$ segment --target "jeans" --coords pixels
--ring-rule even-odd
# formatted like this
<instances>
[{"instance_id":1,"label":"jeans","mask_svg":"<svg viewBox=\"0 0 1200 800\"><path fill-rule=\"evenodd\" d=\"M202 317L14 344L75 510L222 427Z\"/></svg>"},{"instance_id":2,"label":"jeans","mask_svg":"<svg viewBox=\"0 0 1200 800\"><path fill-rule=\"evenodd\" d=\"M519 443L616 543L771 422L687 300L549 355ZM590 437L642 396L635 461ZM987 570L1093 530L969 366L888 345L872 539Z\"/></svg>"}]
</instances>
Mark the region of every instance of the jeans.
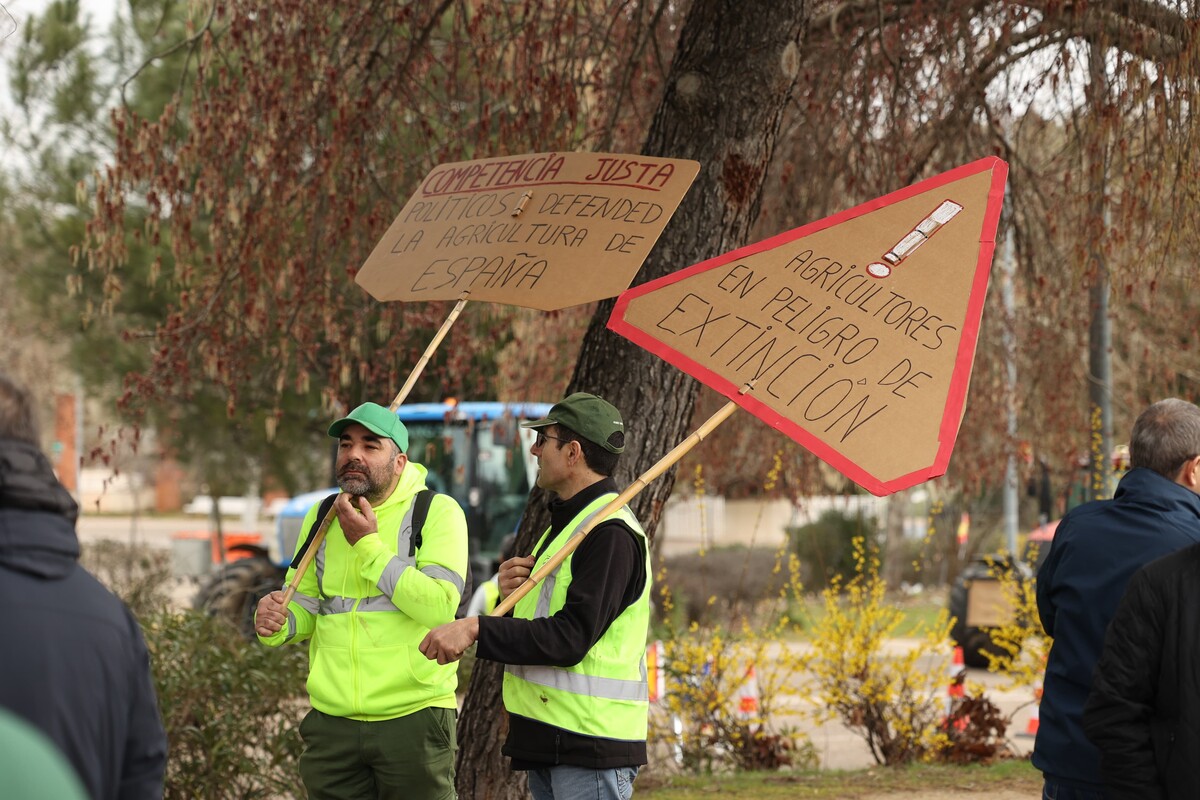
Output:
<instances>
[{"instance_id":1,"label":"jeans","mask_svg":"<svg viewBox=\"0 0 1200 800\"><path fill-rule=\"evenodd\" d=\"M1097 790L1081 789L1062 784L1051 778L1045 778L1042 796L1043 800L1104 800L1104 792Z\"/></svg>"},{"instance_id":2,"label":"jeans","mask_svg":"<svg viewBox=\"0 0 1200 800\"><path fill-rule=\"evenodd\" d=\"M551 767L528 771L528 782L530 791L534 800L630 800L633 794L633 783L639 767L622 767L607 769L595 769L566 765Z\"/></svg>"}]
</instances>

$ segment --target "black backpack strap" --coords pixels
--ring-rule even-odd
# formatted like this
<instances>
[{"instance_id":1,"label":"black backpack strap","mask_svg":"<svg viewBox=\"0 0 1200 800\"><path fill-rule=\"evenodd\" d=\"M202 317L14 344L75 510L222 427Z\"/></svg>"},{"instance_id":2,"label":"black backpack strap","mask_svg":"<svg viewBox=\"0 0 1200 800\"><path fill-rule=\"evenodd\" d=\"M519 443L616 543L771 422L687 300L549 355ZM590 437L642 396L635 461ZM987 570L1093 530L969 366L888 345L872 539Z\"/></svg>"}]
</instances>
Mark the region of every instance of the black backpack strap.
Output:
<instances>
[{"instance_id":1,"label":"black backpack strap","mask_svg":"<svg viewBox=\"0 0 1200 800\"><path fill-rule=\"evenodd\" d=\"M417 549L422 545L422 531L433 497L437 494L434 490L426 488L418 492L414 497L412 509L411 526L412 533L410 538L409 557L414 557Z\"/></svg>"},{"instance_id":2,"label":"black backpack strap","mask_svg":"<svg viewBox=\"0 0 1200 800\"><path fill-rule=\"evenodd\" d=\"M296 569L310 546L321 523L329 512L336 499L340 492L328 496L321 501L316 517L301 548L297 551L288 568Z\"/></svg>"},{"instance_id":3,"label":"black backpack strap","mask_svg":"<svg viewBox=\"0 0 1200 800\"><path fill-rule=\"evenodd\" d=\"M432 500L439 493L427 488L417 493L414 497L411 513L411 533L408 557L415 559L417 549L422 545L422 531ZM473 591L472 586L472 574L469 564L464 580L464 589L461 595L456 617L460 618L464 615Z\"/></svg>"}]
</instances>

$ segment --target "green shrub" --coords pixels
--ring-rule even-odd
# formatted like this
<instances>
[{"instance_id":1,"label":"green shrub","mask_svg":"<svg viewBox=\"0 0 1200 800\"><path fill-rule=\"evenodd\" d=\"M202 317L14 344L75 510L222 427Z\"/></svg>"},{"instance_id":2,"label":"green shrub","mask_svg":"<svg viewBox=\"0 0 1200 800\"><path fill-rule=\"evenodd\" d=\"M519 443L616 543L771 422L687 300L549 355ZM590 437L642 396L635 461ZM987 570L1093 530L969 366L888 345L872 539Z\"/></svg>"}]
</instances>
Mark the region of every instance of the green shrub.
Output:
<instances>
[{"instance_id":1,"label":"green shrub","mask_svg":"<svg viewBox=\"0 0 1200 800\"><path fill-rule=\"evenodd\" d=\"M117 541L98 541L84 547L80 562L130 607L141 623L150 655L159 708L169 744L163 800L275 800L306 797L297 768L302 745L297 726L309 707L305 687L308 663L307 646L268 648L246 638L229 622L201 611L170 611L170 565L167 551L139 548Z\"/></svg>"},{"instance_id":2,"label":"green shrub","mask_svg":"<svg viewBox=\"0 0 1200 800\"><path fill-rule=\"evenodd\" d=\"M663 643L664 699L651 707L648 740L655 769L710 773L727 771L775 770L787 767L816 767L820 759L807 736L786 723L787 709L803 702L800 677L807 667L804 651L775 645L785 632L782 624L768 630L748 627L732 633L698 626Z\"/></svg>"},{"instance_id":3,"label":"green shrub","mask_svg":"<svg viewBox=\"0 0 1200 800\"><path fill-rule=\"evenodd\" d=\"M920 642L902 652L889 652L886 644L904 620L904 613L885 598L885 586L878 574L878 555L859 538L851 542L853 565L848 578L835 577L822 595L825 610L810 628L812 648L808 665L813 685L811 718L820 725L835 719L866 742L876 763L889 766L933 759L950 744L947 730L940 724L945 716L945 673L927 669L931 656L943 659L949 655L949 618L944 610L931 625L909 633Z\"/></svg>"},{"instance_id":4,"label":"green shrub","mask_svg":"<svg viewBox=\"0 0 1200 800\"><path fill-rule=\"evenodd\" d=\"M126 543L112 540L102 540L81 545L80 564L111 591L124 601L137 618L141 619L169 605L168 583L171 578L170 554L166 550L134 547Z\"/></svg>"},{"instance_id":5,"label":"green shrub","mask_svg":"<svg viewBox=\"0 0 1200 800\"><path fill-rule=\"evenodd\" d=\"M795 623L782 611L799 597L796 558L780 552L773 556L770 565L759 565L740 578L737 586L753 586L757 591L744 597L754 599L759 622L753 622L733 607L733 615L742 617L736 625L693 623L664 630L661 654L662 701L652 704L648 742L654 767L691 772L743 771L815 766L819 761L810 740L785 722L790 709L807 700L801 677L807 670L806 649L787 646L782 641L796 634ZM710 563L724 564L727 579L734 572L735 556L747 558L746 565L752 564L753 554L743 550L693 560L684 558L684 563L696 567ZM660 586L661 606L669 612L674 606L669 586ZM758 598L767 583L776 587L773 598ZM716 602L704 607L711 612Z\"/></svg>"},{"instance_id":6,"label":"green shrub","mask_svg":"<svg viewBox=\"0 0 1200 800\"><path fill-rule=\"evenodd\" d=\"M307 671L307 647L268 648L243 638L235 628L202 612L190 611L182 613L161 613L143 620L160 707L169 742L164 800L211 800L304 797L297 766L302 744L297 728L308 707L304 684Z\"/></svg>"},{"instance_id":7,"label":"green shrub","mask_svg":"<svg viewBox=\"0 0 1200 800\"><path fill-rule=\"evenodd\" d=\"M855 573L856 563L853 541L857 538L873 540L877 531L875 519L860 513L847 513L837 509L830 509L821 514L817 521L806 525L786 528L791 550L798 556L801 564L800 579L809 590L818 591L826 588L835 577L849 575Z\"/></svg>"},{"instance_id":8,"label":"green shrub","mask_svg":"<svg viewBox=\"0 0 1200 800\"><path fill-rule=\"evenodd\" d=\"M655 576L655 593L669 592L675 612L683 617L662 621L679 628L696 623L706 626L717 624L737 626L765 602L775 600L788 583L788 576L776 569L779 558L777 551L737 546L669 557ZM666 606L660 603L659 610L662 615Z\"/></svg>"}]
</instances>

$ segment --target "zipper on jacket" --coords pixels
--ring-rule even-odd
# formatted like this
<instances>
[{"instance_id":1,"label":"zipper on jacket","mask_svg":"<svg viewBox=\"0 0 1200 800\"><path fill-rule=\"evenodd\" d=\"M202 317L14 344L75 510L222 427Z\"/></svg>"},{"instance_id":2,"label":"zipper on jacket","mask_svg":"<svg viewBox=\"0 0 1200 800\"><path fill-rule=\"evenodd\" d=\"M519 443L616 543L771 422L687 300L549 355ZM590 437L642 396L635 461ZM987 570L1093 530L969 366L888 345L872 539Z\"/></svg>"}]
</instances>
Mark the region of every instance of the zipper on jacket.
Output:
<instances>
[{"instance_id":1,"label":"zipper on jacket","mask_svg":"<svg viewBox=\"0 0 1200 800\"><path fill-rule=\"evenodd\" d=\"M361 596L356 599L349 613L351 630L350 654L352 678L353 706L355 711L359 716L363 715L363 703L361 697L360 667L358 655L359 622L358 617L359 613L358 609L363 599L358 587L358 576L355 575L355 592Z\"/></svg>"}]
</instances>

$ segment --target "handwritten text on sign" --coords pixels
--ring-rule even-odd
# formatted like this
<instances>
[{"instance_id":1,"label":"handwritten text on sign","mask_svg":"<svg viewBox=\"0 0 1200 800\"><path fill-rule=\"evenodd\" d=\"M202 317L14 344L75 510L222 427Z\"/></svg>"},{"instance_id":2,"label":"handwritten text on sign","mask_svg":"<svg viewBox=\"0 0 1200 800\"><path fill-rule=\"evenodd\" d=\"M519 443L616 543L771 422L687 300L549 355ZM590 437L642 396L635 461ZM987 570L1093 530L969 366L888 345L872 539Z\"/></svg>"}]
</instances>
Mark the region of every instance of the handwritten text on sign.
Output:
<instances>
[{"instance_id":1,"label":"handwritten text on sign","mask_svg":"<svg viewBox=\"0 0 1200 800\"><path fill-rule=\"evenodd\" d=\"M968 331L972 351L979 318L967 315L979 270L990 264L990 242L986 261L981 261L981 239L991 200L992 174L985 171L873 209L779 237L712 260L623 295L609 325L728 395L752 383L747 399L770 412L764 416L822 457L873 489L935 463L947 431L957 431L957 424L942 426L949 397L957 391L960 410L971 361L960 371L960 344Z\"/></svg>"},{"instance_id":2,"label":"handwritten text on sign","mask_svg":"<svg viewBox=\"0 0 1200 800\"><path fill-rule=\"evenodd\" d=\"M428 174L358 273L357 282L379 300L454 300L469 291L469 298L551 310L616 295L629 285L698 172L697 162L636 156L589 153L548 153L440 165Z\"/></svg>"}]
</instances>

